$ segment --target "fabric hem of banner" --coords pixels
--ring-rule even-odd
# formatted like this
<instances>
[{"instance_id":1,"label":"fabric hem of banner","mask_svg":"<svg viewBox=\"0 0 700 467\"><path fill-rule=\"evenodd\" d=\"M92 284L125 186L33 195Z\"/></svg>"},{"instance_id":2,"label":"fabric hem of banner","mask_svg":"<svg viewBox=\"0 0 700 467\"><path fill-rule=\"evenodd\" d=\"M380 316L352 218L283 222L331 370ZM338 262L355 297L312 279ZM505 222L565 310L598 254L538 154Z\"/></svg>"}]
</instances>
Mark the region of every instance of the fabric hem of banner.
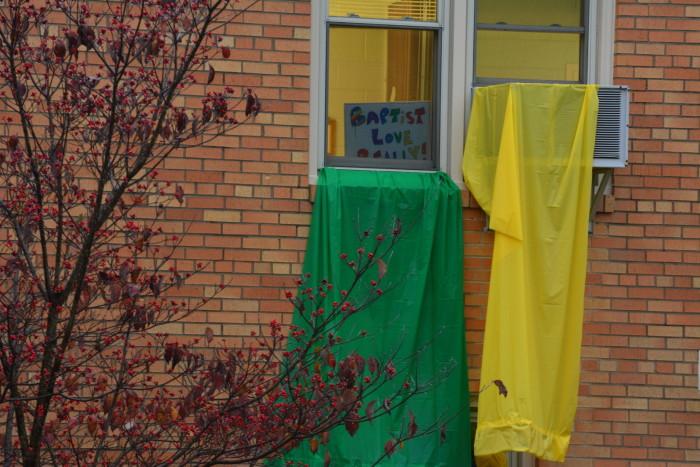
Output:
<instances>
[{"instance_id":1,"label":"fabric hem of banner","mask_svg":"<svg viewBox=\"0 0 700 467\"><path fill-rule=\"evenodd\" d=\"M524 452L530 453L543 460L561 462L565 460L571 433L561 434L556 434L535 426L531 420L522 419L501 423L481 423L477 426L474 449L475 456L483 457L509 451ZM497 448L484 451L482 445L497 446Z\"/></svg>"}]
</instances>

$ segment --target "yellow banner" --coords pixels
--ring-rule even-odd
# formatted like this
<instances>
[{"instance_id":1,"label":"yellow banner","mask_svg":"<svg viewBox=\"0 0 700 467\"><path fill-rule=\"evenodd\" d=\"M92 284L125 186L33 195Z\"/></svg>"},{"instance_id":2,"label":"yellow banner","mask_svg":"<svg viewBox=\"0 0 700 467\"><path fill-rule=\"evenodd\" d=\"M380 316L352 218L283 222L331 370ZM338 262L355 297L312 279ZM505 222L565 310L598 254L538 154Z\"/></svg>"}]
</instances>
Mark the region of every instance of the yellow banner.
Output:
<instances>
[{"instance_id":1,"label":"yellow banner","mask_svg":"<svg viewBox=\"0 0 700 467\"><path fill-rule=\"evenodd\" d=\"M529 452L543 459L564 461L576 412L579 373L593 153L598 106L597 87L592 85L509 84L475 89L463 164L464 178L472 194L489 216L495 236L481 374L482 387L497 379L502 380L509 391L507 397L499 396L497 390L486 390L479 397L475 455L488 456L507 451Z\"/></svg>"}]
</instances>

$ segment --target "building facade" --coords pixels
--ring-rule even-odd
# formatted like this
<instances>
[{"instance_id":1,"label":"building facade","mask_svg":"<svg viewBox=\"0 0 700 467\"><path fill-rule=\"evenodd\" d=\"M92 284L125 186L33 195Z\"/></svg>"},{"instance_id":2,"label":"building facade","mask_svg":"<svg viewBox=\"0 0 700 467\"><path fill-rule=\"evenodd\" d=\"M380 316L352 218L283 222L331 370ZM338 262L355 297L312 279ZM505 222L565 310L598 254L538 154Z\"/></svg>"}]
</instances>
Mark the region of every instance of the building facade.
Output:
<instances>
[{"instance_id":1,"label":"building facade","mask_svg":"<svg viewBox=\"0 0 700 467\"><path fill-rule=\"evenodd\" d=\"M700 344L700 3L696 0L619 0L503 2L493 11L475 1L382 1L262 0L226 28L224 44L231 48L231 58L212 62L218 73L215 83L254 89L263 102L263 112L236 132L166 162L162 176L183 185L188 195L184 205L168 210L169 229L188 232L180 254L182 262L210 261L207 272L194 277L179 293L191 296L212 295L221 281L232 284L186 322L173 325L171 332L200 336L207 326L233 342L271 319L290 321L291 309L283 294L301 270L314 194L315 172L324 165L359 165L331 159L347 148L342 118L333 114L345 103L390 100L418 100L431 103L434 131L426 137L432 150L428 165L403 166L400 161L364 164L374 169L399 168L442 169L462 185L460 159L468 117L470 87L513 79L618 84L631 88L628 166L612 170L612 184L597 207L590 237L579 403L567 465L585 467L643 467L700 464L700 384L697 373ZM493 234L485 230L485 215L464 189L464 292L470 390L477 393ZM336 71L345 67L361 67L363 80L351 80ZM385 3L393 7L376 14L370 7ZM563 19L546 17L560 7ZM506 42L510 55L497 52ZM393 33L378 37L383 27ZM580 15L570 20L567 10Z\"/></svg>"}]
</instances>

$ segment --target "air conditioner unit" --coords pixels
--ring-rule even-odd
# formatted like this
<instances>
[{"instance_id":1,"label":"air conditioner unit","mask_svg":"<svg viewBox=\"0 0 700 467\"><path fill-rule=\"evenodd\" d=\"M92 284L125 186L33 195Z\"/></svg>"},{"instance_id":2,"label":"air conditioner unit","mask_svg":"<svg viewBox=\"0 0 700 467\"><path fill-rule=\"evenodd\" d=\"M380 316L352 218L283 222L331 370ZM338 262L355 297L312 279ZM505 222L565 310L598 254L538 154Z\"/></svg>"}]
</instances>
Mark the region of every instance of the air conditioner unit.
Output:
<instances>
[{"instance_id":1,"label":"air conditioner unit","mask_svg":"<svg viewBox=\"0 0 700 467\"><path fill-rule=\"evenodd\" d=\"M593 166L597 168L610 168L623 167L627 166L628 152L629 93L629 88L622 86L601 86L598 90L599 105L594 152L594 161Z\"/></svg>"}]
</instances>

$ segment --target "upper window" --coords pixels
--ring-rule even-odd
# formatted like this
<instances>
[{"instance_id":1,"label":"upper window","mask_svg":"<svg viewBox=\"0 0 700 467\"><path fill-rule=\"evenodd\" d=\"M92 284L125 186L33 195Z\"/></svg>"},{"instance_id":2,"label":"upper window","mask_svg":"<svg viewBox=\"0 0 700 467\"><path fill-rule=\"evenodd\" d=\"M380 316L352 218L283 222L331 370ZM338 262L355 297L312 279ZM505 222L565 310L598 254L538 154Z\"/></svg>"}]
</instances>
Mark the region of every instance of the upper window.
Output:
<instances>
[{"instance_id":1,"label":"upper window","mask_svg":"<svg viewBox=\"0 0 700 467\"><path fill-rule=\"evenodd\" d=\"M584 0L476 0L476 18L475 85L481 85L502 82L584 82L586 49L585 7L588 2Z\"/></svg>"},{"instance_id":2,"label":"upper window","mask_svg":"<svg viewBox=\"0 0 700 467\"><path fill-rule=\"evenodd\" d=\"M407 169L440 169L448 172L458 184L461 180L461 162L472 87L507 82L612 83L615 2L607 0L312 0L311 142L310 179L315 181L317 168L325 166Z\"/></svg>"},{"instance_id":3,"label":"upper window","mask_svg":"<svg viewBox=\"0 0 700 467\"><path fill-rule=\"evenodd\" d=\"M326 123L325 140L325 165L336 166L420 169L431 169L436 167L438 144L436 135L439 119L438 91L439 45L441 26L438 19L439 7L437 0L326 0L326 83L324 118Z\"/></svg>"}]
</instances>

